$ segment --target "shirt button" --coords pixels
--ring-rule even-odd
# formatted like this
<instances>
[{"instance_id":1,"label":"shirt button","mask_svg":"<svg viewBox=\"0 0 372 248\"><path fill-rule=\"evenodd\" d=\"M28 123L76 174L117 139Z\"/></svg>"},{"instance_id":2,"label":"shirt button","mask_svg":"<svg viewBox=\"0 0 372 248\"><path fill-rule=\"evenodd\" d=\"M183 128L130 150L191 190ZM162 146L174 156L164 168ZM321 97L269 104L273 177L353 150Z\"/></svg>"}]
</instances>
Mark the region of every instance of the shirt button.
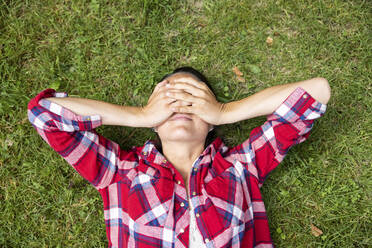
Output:
<instances>
[{"instance_id":1,"label":"shirt button","mask_svg":"<svg viewBox=\"0 0 372 248\"><path fill-rule=\"evenodd\" d=\"M181 202L180 205L182 207L186 206L185 205L184 202Z\"/></svg>"},{"instance_id":2,"label":"shirt button","mask_svg":"<svg viewBox=\"0 0 372 248\"><path fill-rule=\"evenodd\" d=\"M306 99L308 96L307 94L304 94L303 97L304 98Z\"/></svg>"},{"instance_id":3,"label":"shirt button","mask_svg":"<svg viewBox=\"0 0 372 248\"><path fill-rule=\"evenodd\" d=\"M192 169L194 170L195 173L197 170L197 168Z\"/></svg>"},{"instance_id":4,"label":"shirt button","mask_svg":"<svg viewBox=\"0 0 372 248\"><path fill-rule=\"evenodd\" d=\"M181 181L179 180L178 179L177 184L181 184Z\"/></svg>"},{"instance_id":5,"label":"shirt button","mask_svg":"<svg viewBox=\"0 0 372 248\"><path fill-rule=\"evenodd\" d=\"M200 214L198 213L196 213L196 217L199 218L200 216Z\"/></svg>"},{"instance_id":6,"label":"shirt button","mask_svg":"<svg viewBox=\"0 0 372 248\"><path fill-rule=\"evenodd\" d=\"M166 163L168 161L165 159L164 158L163 163Z\"/></svg>"},{"instance_id":7,"label":"shirt button","mask_svg":"<svg viewBox=\"0 0 372 248\"><path fill-rule=\"evenodd\" d=\"M147 152L143 152L144 155L147 155Z\"/></svg>"},{"instance_id":8,"label":"shirt button","mask_svg":"<svg viewBox=\"0 0 372 248\"><path fill-rule=\"evenodd\" d=\"M192 195L195 196L196 194L196 192L192 192Z\"/></svg>"},{"instance_id":9,"label":"shirt button","mask_svg":"<svg viewBox=\"0 0 372 248\"><path fill-rule=\"evenodd\" d=\"M205 240L205 243L208 243L209 241L209 239L207 237Z\"/></svg>"},{"instance_id":10,"label":"shirt button","mask_svg":"<svg viewBox=\"0 0 372 248\"><path fill-rule=\"evenodd\" d=\"M184 233L185 230L182 228L180 229L180 233Z\"/></svg>"}]
</instances>

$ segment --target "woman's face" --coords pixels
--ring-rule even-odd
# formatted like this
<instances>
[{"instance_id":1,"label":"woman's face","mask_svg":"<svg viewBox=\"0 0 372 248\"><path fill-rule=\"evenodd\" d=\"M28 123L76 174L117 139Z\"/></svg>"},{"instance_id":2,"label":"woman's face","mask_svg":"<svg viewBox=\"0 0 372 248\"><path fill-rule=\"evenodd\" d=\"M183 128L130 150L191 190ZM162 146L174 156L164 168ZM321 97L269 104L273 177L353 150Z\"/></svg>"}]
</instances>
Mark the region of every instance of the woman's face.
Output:
<instances>
[{"instance_id":1,"label":"woman's face","mask_svg":"<svg viewBox=\"0 0 372 248\"><path fill-rule=\"evenodd\" d=\"M166 142L183 141L199 142L204 143L208 134L209 130L212 126L208 123L204 121L196 115L192 114L187 114L173 113L169 118L160 125L155 128L162 142ZM167 77L167 80L171 83L178 83L173 81L176 79L178 80L182 79L189 80L193 80L202 83L196 77L188 73L180 72Z\"/></svg>"}]
</instances>

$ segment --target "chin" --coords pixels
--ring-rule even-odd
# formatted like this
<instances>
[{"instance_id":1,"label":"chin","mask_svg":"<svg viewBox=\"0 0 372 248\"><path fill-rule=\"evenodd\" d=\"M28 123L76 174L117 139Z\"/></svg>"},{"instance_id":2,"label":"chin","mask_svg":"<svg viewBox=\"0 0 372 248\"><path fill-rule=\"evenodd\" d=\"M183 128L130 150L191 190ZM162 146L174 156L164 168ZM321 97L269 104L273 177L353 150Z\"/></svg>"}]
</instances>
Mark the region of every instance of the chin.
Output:
<instances>
[{"instance_id":1,"label":"chin","mask_svg":"<svg viewBox=\"0 0 372 248\"><path fill-rule=\"evenodd\" d=\"M196 139L195 135L193 135L189 133L184 132L180 133L182 132L178 132L176 133L168 134L166 138L167 140L178 141L187 141L194 140Z\"/></svg>"},{"instance_id":2,"label":"chin","mask_svg":"<svg viewBox=\"0 0 372 248\"><path fill-rule=\"evenodd\" d=\"M194 132L196 131L191 132L184 129L179 129L175 130L170 130L166 132L162 135L159 134L162 140L175 141L194 141L194 142L198 140L205 140L206 135L204 135L200 133Z\"/></svg>"}]
</instances>

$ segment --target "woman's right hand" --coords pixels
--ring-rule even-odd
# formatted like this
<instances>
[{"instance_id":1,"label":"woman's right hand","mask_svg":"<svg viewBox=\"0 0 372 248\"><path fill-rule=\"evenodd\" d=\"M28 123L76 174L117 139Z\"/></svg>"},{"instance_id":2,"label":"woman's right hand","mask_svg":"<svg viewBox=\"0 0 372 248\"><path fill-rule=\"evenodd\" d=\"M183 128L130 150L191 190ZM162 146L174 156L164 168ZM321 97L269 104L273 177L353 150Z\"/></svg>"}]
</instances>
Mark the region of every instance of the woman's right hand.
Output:
<instances>
[{"instance_id":1,"label":"woman's right hand","mask_svg":"<svg viewBox=\"0 0 372 248\"><path fill-rule=\"evenodd\" d=\"M178 106L186 106L191 104L191 103L183 101L176 100L171 98L166 95L166 92L179 92L183 90L170 90L164 86L170 82L166 80L164 80L157 84L152 93L148 101L147 105L140 109L141 115L146 127L155 127L159 125L171 116L174 113L171 109L170 104L176 102L175 104Z\"/></svg>"}]
</instances>

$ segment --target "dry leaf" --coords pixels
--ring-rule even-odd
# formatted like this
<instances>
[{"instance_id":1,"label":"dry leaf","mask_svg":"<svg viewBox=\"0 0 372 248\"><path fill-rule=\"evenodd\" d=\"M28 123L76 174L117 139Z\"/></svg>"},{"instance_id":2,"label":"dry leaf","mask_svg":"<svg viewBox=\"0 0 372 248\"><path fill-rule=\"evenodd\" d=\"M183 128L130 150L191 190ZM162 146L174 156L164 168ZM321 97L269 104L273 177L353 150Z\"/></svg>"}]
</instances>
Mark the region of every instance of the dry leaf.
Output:
<instances>
[{"instance_id":1,"label":"dry leaf","mask_svg":"<svg viewBox=\"0 0 372 248\"><path fill-rule=\"evenodd\" d=\"M273 41L273 37L272 39L269 35L269 37L267 37L266 42L268 45L272 45Z\"/></svg>"},{"instance_id":2,"label":"dry leaf","mask_svg":"<svg viewBox=\"0 0 372 248\"><path fill-rule=\"evenodd\" d=\"M207 24L203 22L198 22L198 26L203 27L207 26Z\"/></svg>"},{"instance_id":3,"label":"dry leaf","mask_svg":"<svg viewBox=\"0 0 372 248\"><path fill-rule=\"evenodd\" d=\"M311 234L316 237L317 237L323 234L322 230L321 230L315 226L316 225L311 224Z\"/></svg>"},{"instance_id":4,"label":"dry leaf","mask_svg":"<svg viewBox=\"0 0 372 248\"><path fill-rule=\"evenodd\" d=\"M244 75L243 74L236 66L233 68L233 72L234 72L236 76L240 77Z\"/></svg>"},{"instance_id":5,"label":"dry leaf","mask_svg":"<svg viewBox=\"0 0 372 248\"><path fill-rule=\"evenodd\" d=\"M236 76L237 81L244 83L245 81L245 79L244 78L240 76Z\"/></svg>"}]
</instances>

